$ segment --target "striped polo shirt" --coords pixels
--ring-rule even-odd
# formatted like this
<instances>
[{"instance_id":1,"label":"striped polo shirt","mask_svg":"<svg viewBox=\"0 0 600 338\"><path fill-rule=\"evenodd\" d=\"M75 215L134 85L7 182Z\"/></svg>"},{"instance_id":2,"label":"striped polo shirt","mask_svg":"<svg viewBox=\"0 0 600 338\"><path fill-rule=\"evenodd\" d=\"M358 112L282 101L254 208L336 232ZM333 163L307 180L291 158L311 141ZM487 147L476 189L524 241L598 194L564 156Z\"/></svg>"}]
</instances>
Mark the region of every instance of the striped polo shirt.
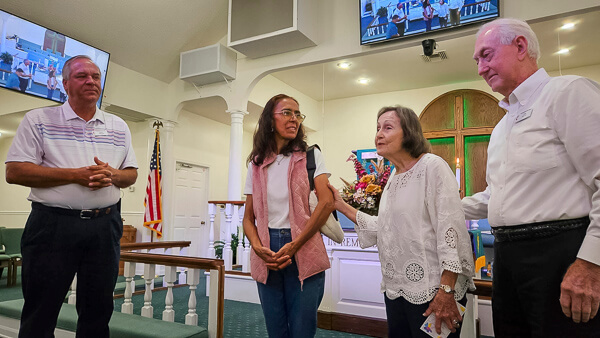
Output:
<instances>
[{"instance_id":1,"label":"striped polo shirt","mask_svg":"<svg viewBox=\"0 0 600 338\"><path fill-rule=\"evenodd\" d=\"M27 113L17 129L17 133L9 150L6 162L30 162L44 167L63 168L78 168L95 164L94 156L116 169L137 168L136 158L131 144L131 135L127 125L122 119L97 108L94 117L87 122L75 113L67 101L61 106L36 109ZM117 203L120 197L119 188L114 185L94 191L78 184L69 184L47 188L32 188L28 200L38 202L50 206L72 209L81 209L102 208Z\"/></svg>"}]
</instances>

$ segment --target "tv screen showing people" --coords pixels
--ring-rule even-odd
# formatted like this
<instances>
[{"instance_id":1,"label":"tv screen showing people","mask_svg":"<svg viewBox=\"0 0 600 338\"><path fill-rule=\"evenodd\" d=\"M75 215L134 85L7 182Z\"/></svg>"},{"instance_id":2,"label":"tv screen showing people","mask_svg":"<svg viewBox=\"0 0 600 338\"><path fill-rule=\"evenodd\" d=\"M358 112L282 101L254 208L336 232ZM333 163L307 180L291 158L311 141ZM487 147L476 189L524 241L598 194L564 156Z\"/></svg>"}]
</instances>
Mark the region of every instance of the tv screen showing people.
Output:
<instances>
[{"instance_id":1,"label":"tv screen showing people","mask_svg":"<svg viewBox=\"0 0 600 338\"><path fill-rule=\"evenodd\" d=\"M466 25L489 20L499 17L499 0L360 0L360 10L361 44L368 44L414 36L428 33L432 31L447 30Z\"/></svg>"},{"instance_id":2,"label":"tv screen showing people","mask_svg":"<svg viewBox=\"0 0 600 338\"><path fill-rule=\"evenodd\" d=\"M109 60L109 53L9 13L0 10L0 25L1 29L0 44L0 87L43 98L49 99L59 103L67 101L67 95L62 84L62 69L66 61L73 56L80 55L88 55L101 70L101 86L103 91ZM100 107L101 99L96 103Z\"/></svg>"}]
</instances>

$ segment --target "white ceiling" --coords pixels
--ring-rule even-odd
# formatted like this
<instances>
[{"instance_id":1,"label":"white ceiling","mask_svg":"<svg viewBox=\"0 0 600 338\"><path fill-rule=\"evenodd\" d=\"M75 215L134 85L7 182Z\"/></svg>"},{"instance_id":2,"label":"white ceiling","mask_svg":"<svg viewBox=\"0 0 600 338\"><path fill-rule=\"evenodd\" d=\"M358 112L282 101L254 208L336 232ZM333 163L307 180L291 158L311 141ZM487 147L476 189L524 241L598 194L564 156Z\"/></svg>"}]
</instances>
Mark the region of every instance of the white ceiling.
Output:
<instances>
[{"instance_id":1,"label":"white ceiling","mask_svg":"<svg viewBox=\"0 0 600 338\"><path fill-rule=\"evenodd\" d=\"M281 71L272 75L316 100L330 100L356 96L429 87L469 81L480 80L475 63L472 58L475 36L471 35L438 43L438 50L445 50L449 58L441 62L425 63L422 59L422 46L404 48L382 53L363 56ZM561 69L566 69L592 65L600 63L600 40L596 32L600 31L600 9L574 15L570 15L530 24L540 40L541 52L540 67L544 67L548 71L557 71L559 66L558 57L555 53L558 49L558 35L560 34L561 48L569 47L573 50L567 55L561 55ZM574 29L566 30L559 29L565 22L573 22L577 23ZM341 69L336 65L341 61L349 61L352 65L347 69ZM371 80L368 85L360 85L356 80L363 77Z\"/></svg>"},{"instance_id":2,"label":"white ceiling","mask_svg":"<svg viewBox=\"0 0 600 338\"><path fill-rule=\"evenodd\" d=\"M168 83L179 76L179 56L180 52L215 44L227 34L227 19L228 1L224 0L92 0L46 0L42 1L26 0L1 0L0 9L21 17L111 53L111 61L130 69Z\"/></svg>"},{"instance_id":3,"label":"white ceiling","mask_svg":"<svg viewBox=\"0 0 600 338\"><path fill-rule=\"evenodd\" d=\"M179 76L179 53L217 43L227 35L228 0L178 0L166 1L150 0L102 1L80 0L48 0L44 1L2 0L0 9L7 11L107 51L111 53L111 61L138 72L168 83ZM437 50L445 50L450 59L437 63L424 63L421 58L422 50L420 46L408 47L387 52L334 61L282 71L272 74L277 78L316 100L326 100L435 86L479 79L472 55L474 40L473 35L440 42ZM558 70L558 57L555 53L558 45L558 28L566 21L576 22L577 26L571 31L560 31L560 39L562 47L573 47L571 53L561 57L562 69L591 65L600 63L600 41L596 34L600 29L600 6L594 9L531 23L539 38L543 55L539 65L550 71ZM197 100L186 104L185 109L194 113L229 125L229 115L221 113L226 109L223 101ZM253 130L262 107L253 104L248 107L251 114L244 120L245 130ZM6 126L14 124L10 115L0 116L0 129L7 131ZM335 65L341 61L348 61L353 64L349 70L341 70ZM359 77L371 78L370 84L366 86L356 83ZM19 94L5 91L0 97L7 99ZM414 45L419 45L417 37Z\"/></svg>"}]
</instances>

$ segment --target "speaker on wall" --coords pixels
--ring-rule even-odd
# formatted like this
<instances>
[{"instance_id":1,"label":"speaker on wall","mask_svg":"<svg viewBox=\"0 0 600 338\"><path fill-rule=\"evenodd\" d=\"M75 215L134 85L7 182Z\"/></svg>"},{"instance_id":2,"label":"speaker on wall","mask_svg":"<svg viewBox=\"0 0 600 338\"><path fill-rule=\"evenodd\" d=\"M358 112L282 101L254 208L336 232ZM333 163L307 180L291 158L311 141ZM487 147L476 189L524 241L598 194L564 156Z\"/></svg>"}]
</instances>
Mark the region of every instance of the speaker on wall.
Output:
<instances>
[{"instance_id":1,"label":"speaker on wall","mask_svg":"<svg viewBox=\"0 0 600 338\"><path fill-rule=\"evenodd\" d=\"M235 79L236 75L237 55L234 51L220 44L217 44L180 53L180 79L198 85L202 85Z\"/></svg>"}]
</instances>

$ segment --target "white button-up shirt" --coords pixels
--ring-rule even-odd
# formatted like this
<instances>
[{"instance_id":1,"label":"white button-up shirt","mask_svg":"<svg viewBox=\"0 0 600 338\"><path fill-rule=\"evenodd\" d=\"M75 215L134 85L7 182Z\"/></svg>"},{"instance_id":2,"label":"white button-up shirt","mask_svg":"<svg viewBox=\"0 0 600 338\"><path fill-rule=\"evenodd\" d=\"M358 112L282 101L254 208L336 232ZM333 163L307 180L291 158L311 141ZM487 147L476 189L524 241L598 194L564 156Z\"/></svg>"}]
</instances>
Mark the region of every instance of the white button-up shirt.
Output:
<instances>
[{"instance_id":1,"label":"white button-up shirt","mask_svg":"<svg viewBox=\"0 0 600 338\"><path fill-rule=\"evenodd\" d=\"M491 226L507 226L565 219L571 219L589 216L591 222L577 257L600 265L600 85L592 80L576 76L563 76L551 78L544 69L540 69L518 86L500 106L508 112L493 130L488 148L488 156L486 180L488 185L485 191L463 199L462 203L467 219L489 218Z\"/></svg>"}]
</instances>

